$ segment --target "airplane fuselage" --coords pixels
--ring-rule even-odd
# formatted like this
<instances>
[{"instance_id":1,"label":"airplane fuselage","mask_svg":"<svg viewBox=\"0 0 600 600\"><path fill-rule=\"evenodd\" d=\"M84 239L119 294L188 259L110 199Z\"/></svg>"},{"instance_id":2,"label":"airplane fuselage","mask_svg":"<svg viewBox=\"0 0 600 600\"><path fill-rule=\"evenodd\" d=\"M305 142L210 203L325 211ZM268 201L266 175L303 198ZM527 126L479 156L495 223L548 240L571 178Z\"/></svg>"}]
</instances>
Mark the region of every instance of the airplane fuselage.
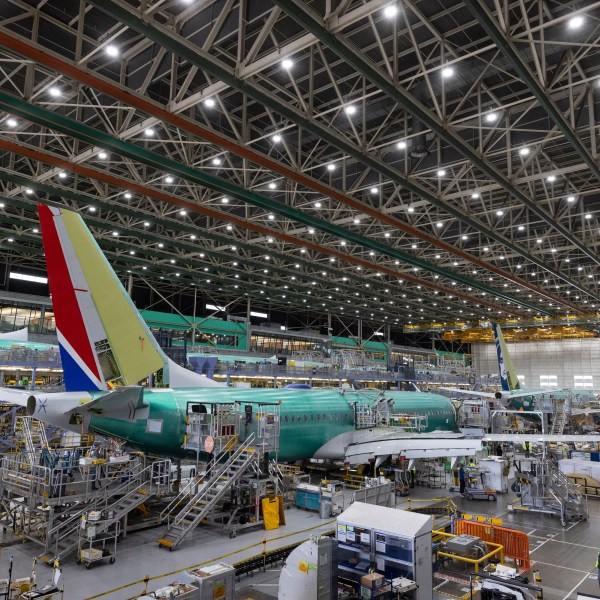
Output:
<instances>
[{"instance_id":1,"label":"airplane fuselage","mask_svg":"<svg viewBox=\"0 0 600 600\"><path fill-rule=\"evenodd\" d=\"M92 414L87 426L89 431L126 440L129 445L145 452L173 457L184 457L191 454L183 448L186 432L186 415L189 403L217 404L222 403L240 403L242 412L246 403L280 403L280 422L279 461L293 461L311 458L321 446L338 435L354 430L354 409L349 402L349 398L334 389L313 389L305 390L283 389L224 389L205 390L193 389L144 389L144 402L150 406L147 418L128 421ZM456 424L454 405L446 398L436 394L414 392L386 392L386 398L394 400L394 412L427 416L427 431L443 430L454 431Z\"/></svg>"},{"instance_id":2,"label":"airplane fuselage","mask_svg":"<svg viewBox=\"0 0 600 600\"><path fill-rule=\"evenodd\" d=\"M521 396L512 398L508 395L508 399L512 407L516 410L520 410L521 408L525 411L531 410L535 410L536 406L536 398L541 401L542 397L553 398L558 401L566 401L570 396L574 401L587 402L594 399L594 395L592 392L568 390L530 390L525 388L514 390L514 394L522 394L526 392L531 392L531 396Z\"/></svg>"}]
</instances>

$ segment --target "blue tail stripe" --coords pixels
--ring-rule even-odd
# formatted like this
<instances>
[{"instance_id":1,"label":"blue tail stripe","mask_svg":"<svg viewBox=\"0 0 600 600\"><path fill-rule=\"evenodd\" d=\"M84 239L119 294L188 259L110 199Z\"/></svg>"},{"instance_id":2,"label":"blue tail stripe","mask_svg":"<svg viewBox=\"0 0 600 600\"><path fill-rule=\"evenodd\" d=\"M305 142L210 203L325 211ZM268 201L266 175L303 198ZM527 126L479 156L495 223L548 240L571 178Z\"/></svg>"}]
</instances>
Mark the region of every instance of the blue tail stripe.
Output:
<instances>
[{"instance_id":1,"label":"blue tail stripe","mask_svg":"<svg viewBox=\"0 0 600 600\"><path fill-rule=\"evenodd\" d=\"M508 378L508 370L506 366L501 345L500 340L498 333L498 326L496 323L492 323L493 330L496 348L497 358L498 362L501 387L503 391L510 391L510 388Z\"/></svg>"},{"instance_id":2,"label":"blue tail stripe","mask_svg":"<svg viewBox=\"0 0 600 600\"><path fill-rule=\"evenodd\" d=\"M66 391L87 391L100 389L98 387L81 368L63 346L59 344L64 379Z\"/></svg>"}]
</instances>

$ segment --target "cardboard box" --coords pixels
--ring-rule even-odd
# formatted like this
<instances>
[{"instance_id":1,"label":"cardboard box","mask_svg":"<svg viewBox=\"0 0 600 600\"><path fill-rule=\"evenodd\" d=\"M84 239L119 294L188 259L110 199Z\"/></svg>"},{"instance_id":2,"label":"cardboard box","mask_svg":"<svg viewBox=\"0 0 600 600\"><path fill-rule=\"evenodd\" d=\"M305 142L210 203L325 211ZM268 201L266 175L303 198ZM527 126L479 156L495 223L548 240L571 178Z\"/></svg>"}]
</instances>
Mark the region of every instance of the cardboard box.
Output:
<instances>
[{"instance_id":1,"label":"cardboard box","mask_svg":"<svg viewBox=\"0 0 600 600\"><path fill-rule=\"evenodd\" d=\"M361 586L371 589L375 589L379 588L383 584L385 580L383 575L376 573L371 573L361 577Z\"/></svg>"},{"instance_id":2,"label":"cardboard box","mask_svg":"<svg viewBox=\"0 0 600 600\"><path fill-rule=\"evenodd\" d=\"M103 557L102 550L92 548L90 549L81 549L81 560L97 560Z\"/></svg>"}]
</instances>

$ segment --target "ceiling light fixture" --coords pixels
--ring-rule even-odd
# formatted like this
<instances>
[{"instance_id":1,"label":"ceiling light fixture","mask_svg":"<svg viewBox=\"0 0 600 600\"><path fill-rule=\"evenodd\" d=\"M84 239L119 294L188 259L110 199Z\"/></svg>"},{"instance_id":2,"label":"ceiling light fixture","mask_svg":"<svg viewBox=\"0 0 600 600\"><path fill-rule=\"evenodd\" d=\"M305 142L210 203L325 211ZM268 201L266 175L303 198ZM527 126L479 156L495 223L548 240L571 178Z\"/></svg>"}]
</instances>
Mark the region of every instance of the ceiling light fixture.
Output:
<instances>
[{"instance_id":1,"label":"ceiling light fixture","mask_svg":"<svg viewBox=\"0 0 600 600\"><path fill-rule=\"evenodd\" d=\"M580 15L575 15L569 19L568 24L569 29L576 29L580 28L583 24L584 22L584 18Z\"/></svg>"},{"instance_id":2,"label":"ceiling light fixture","mask_svg":"<svg viewBox=\"0 0 600 600\"><path fill-rule=\"evenodd\" d=\"M383 13L385 17L391 19L395 17L398 13L399 9L396 5L392 4L387 6L383 9Z\"/></svg>"}]
</instances>

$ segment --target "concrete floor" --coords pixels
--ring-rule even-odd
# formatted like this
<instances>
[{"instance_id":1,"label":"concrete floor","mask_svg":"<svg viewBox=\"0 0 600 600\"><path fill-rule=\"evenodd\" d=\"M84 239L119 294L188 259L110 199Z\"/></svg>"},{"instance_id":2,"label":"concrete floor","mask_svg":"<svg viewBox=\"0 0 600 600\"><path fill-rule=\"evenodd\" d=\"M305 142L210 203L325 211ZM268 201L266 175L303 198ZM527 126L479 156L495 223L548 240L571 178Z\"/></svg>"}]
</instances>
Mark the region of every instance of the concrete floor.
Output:
<instances>
[{"instance_id":1,"label":"concrete floor","mask_svg":"<svg viewBox=\"0 0 600 600\"><path fill-rule=\"evenodd\" d=\"M216 562L234 562L261 553L264 547L271 549L306 539L312 534L332 530L334 520L321 521L316 513L290 508L286 513L287 525L270 532L258 529L241 532L234 541L210 528L201 527L176 551L170 552L157 546L156 540L162 532L161 528L135 532L119 543L115 565L109 565L106 561L96 564L89 570L75 564L74 558L67 559L62 566L65 598L69 600L91 600L97 598L108 600L126 600L141 595L144 589L143 579L146 574L152 577L148 590L164 586L177 579L177 572L196 566ZM534 513L509 513L505 506L514 499L514 494L499 495L497 502L466 500L456 494L450 494L459 507L466 512L501 517L505 525L528 533L535 567L540 570L545 600L562 600L575 599L577 590L600 595L600 588L595 567L596 554L600 547L600 500L589 501L590 519L562 528L558 519ZM250 576L242 576L237 588L239 599L265 600L277 596L278 567ZM32 557L40 553L40 547L28 541L4 547L0 559L0 578L7 577L9 557L14 556L13 579L30 575ZM456 598L463 587L441 585L437 590L436 599ZM416 487L411 498L428 498L445 495L447 491ZM44 565L37 565L37 578L39 586L49 583L52 570ZM406 499L398 498L398 508L406 508Z\"/></svg>"}]
</instances>

